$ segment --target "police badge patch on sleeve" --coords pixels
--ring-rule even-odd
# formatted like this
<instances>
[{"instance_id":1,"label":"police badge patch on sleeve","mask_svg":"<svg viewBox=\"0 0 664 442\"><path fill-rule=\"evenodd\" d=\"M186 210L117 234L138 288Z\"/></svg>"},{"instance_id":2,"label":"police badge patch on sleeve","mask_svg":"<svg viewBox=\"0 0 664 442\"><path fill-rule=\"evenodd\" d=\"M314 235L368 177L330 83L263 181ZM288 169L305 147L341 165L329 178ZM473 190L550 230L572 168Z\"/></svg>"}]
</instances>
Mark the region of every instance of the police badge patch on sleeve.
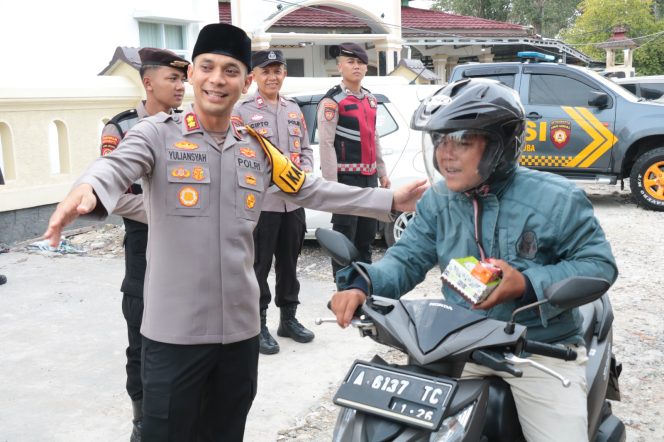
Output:
<instances>
[{"instance_id":1,"label":"police badge patch on sleeve","mask_svg":"<svg viewBox=\"0 0 664 442\"><path fill-rule=\"evenodd\" d=\"M255 129L247 125L245 128L249 134L256 138L261 146L272 166L272 182L282 191L286 193L297 193L302 186L305 180L305 173L298 167L287 157L282 154L269 140L257 133Z\"/></svg>"}]
</instances>

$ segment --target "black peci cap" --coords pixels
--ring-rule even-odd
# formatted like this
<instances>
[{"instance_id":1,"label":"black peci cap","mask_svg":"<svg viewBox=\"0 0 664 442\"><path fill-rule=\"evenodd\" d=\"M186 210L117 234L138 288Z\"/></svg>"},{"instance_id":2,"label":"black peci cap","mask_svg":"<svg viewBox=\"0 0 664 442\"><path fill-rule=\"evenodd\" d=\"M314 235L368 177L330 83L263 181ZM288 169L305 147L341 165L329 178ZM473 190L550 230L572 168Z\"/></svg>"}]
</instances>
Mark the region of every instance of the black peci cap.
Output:
<instances>
[{"instance_id":1,"label":"black peci cap","mask_svg":"<svg viewBox=\"0 0 664 442\"><path fill-rule=\"evenodd\" d=\"M271 64L278 63L282 64L286 67L286 61L281 50L263 50L255 52L252 56L252 69L258 67L262 68Z\"/></svg>"},{"instance_id":2,"label":"black peci cap","mask_svg":"<svg viewBox=\"0 0 664 442\"><path fill-rule=\"evenodd\" d=\"M163 66L175 68L183 72L187 76L187 68L190 63L187 60L168 50L148 47L138 50L141 61L141 67L156 66Z\"/></svg>"},{"instance_id":3,"label":"black peci cap","mask_svg":"<svg viewBox=\"0 0 664 442\"><path fill-rule=\"evenodd\" d=\"M366 52L362 47L357 44L353 43L343 43L339 45L339 55L341 56L352 57L357 58L365 64L368 64L368 56Z\"/></svg>"},{"instance_id":4,"label":"black peci cap","mask_svg":"<svg viewBox=\"0 0 664 442\"><path fill-rule=\"evenodd\" d=\"M251 40L241 28L232 25L221 23L216 23L207 25L201 29L194 47L192 55L192 60L201 54L206 53L219 54L229 56L236 59L246 65L247 69L251 71Z\"/></svg>"}]
</instances>

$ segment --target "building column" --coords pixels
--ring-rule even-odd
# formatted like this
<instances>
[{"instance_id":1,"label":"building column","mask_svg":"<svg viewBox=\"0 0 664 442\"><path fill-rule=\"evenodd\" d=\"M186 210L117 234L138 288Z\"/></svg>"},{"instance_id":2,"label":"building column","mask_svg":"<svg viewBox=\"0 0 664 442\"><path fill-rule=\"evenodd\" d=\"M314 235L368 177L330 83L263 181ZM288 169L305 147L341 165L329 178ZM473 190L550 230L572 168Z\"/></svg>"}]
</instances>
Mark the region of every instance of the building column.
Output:
<instances>
[{"instance_id":1,"label":"building column","mask_svg":"<svg viewBox=\"0 0 664 442\"><path fill-rule=\"evenodd\" d=\"M447 82L448 80L451 76L453 70L457 65L459 60L459 56L448 56L446 71L445 81Z\"/></svg>"},{"instance_id":2,"label":"building column","mask_svg":"<svg viewBox=\"0 0 664 442\"><path fill-rule=\"evenodd\" d=\"M380 71L380 55L382 52L384 57L385 63L385 75L390 74L395 68L398 64L402 46L397 43L389 41L384 41L380 42L376 42L376 46L377 59L379 62L379 73Z\"/></svg>"},{"instance_id":3,"label":"building column","mask_svg":"<svg viewBox=\"0 0 664 442\"><path fill-rule=\"evenodd\" d=\"M438 84L444 84L447 80L448 76L447 75L447 66L448 56L444 54L437 54L432 56L434 70L435 74L439 77Z\"/></svg>"},{"instance_id":4,"label":"building column","mask_svg":"<svg viewBox=\"0 0 664 442\"><path fill-rule=\"evenodd\" d=\"M265 50L269 49L271 45L271 35L264 34L252 35L251 38L252 51L256 51Z\"/></svg>"}]
</instances>

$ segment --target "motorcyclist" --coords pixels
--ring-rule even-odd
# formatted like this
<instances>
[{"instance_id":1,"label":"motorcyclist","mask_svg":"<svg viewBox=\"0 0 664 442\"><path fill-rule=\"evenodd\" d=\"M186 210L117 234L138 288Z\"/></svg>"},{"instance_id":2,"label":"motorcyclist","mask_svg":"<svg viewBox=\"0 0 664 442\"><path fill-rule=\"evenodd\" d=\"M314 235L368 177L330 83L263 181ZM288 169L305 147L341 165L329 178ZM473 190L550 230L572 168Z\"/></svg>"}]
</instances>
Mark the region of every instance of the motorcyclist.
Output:
<instances>
[{"instance_id":1,"label":"motorcyclist","mask_svg":"<svg viewBox=\"0 0 664 442\"><path fill-rule=\"evenodd\" d=\"M422 103L413 116L410 127L423 131L423 149L432 186L418 203L416 214L398 243L389 249L383 259L372 265L360 264L370 277L372 293L397 298L414 288L436 264L443 271L451 259L471 256L491 262L502 270L502 281L485 301L473 306L448 285L443 283L442 292L446 300L498 320L509 320L514 309L544 298L544 289L556 282L574 276L600 277L615 282L617 267L609 244L584 192L569 181L555 175L519 167L518 160L522 148L525 123L524 110L516 92L501 83L487 79L465 79L450 84ZM572 386L564 389L558 379L526 366L522 378L468 363L462 377L501 376L511 385L524 435L530 441L588 440L585 368L587 357L580 332L581 318L578 309L561 310L545 304L518 314L515 320L528 328L528 339L576 347L577 360L568 362L538 355L529 356L571 380ZM331 305L340 326L347 327L356 309L366 300L369 285L349 267L340 272L337 278L342 290L334 294Z\"/></svg>"}]
</instances>

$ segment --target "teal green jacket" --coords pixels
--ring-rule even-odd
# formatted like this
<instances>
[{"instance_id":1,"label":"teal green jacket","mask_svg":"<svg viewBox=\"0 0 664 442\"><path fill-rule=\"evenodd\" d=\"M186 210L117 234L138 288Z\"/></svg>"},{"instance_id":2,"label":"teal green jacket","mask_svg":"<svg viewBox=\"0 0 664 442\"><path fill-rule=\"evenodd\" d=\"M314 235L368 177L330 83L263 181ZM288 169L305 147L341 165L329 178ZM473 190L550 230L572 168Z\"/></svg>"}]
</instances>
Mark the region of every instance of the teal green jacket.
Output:
<instances>
[{"instance_id":1,"label":"teal green jacket","mask_svg":"<svg viewBox=\"0 0 664 442\"><path fill-rule=\"evenodd\" d=\"M487 257L502 259L521 272L530 280L538 299L545 299L544 290L552 284L572 276L587 276L603 278L613 283L618 273L611 248L584 192L568 180L555 175L519 167L506 180L492 185L488 194L480 197L482 206L481 225L481 241ZM428 271L436 265L443 271L451 259L472 256L480 258L480 252L475 240L472 199L464 194L450 191L440 182L425 193L418 204L416 214L399 241L389 249L383 259L372 265L365 265L371 280L373 294L396 298L408 292L424 279ZM517 314L516 321L528 327L528 338L553 343L582 343L580 331L581 319L578 309L561 310L546 304ZM509 320L514 309L523 305L519 299L496 306L488 311L475 310L498 320ZM447 285L441 285L444 297L455 304L470 308L470 304Z\"/></svg>"}]
</instances>

